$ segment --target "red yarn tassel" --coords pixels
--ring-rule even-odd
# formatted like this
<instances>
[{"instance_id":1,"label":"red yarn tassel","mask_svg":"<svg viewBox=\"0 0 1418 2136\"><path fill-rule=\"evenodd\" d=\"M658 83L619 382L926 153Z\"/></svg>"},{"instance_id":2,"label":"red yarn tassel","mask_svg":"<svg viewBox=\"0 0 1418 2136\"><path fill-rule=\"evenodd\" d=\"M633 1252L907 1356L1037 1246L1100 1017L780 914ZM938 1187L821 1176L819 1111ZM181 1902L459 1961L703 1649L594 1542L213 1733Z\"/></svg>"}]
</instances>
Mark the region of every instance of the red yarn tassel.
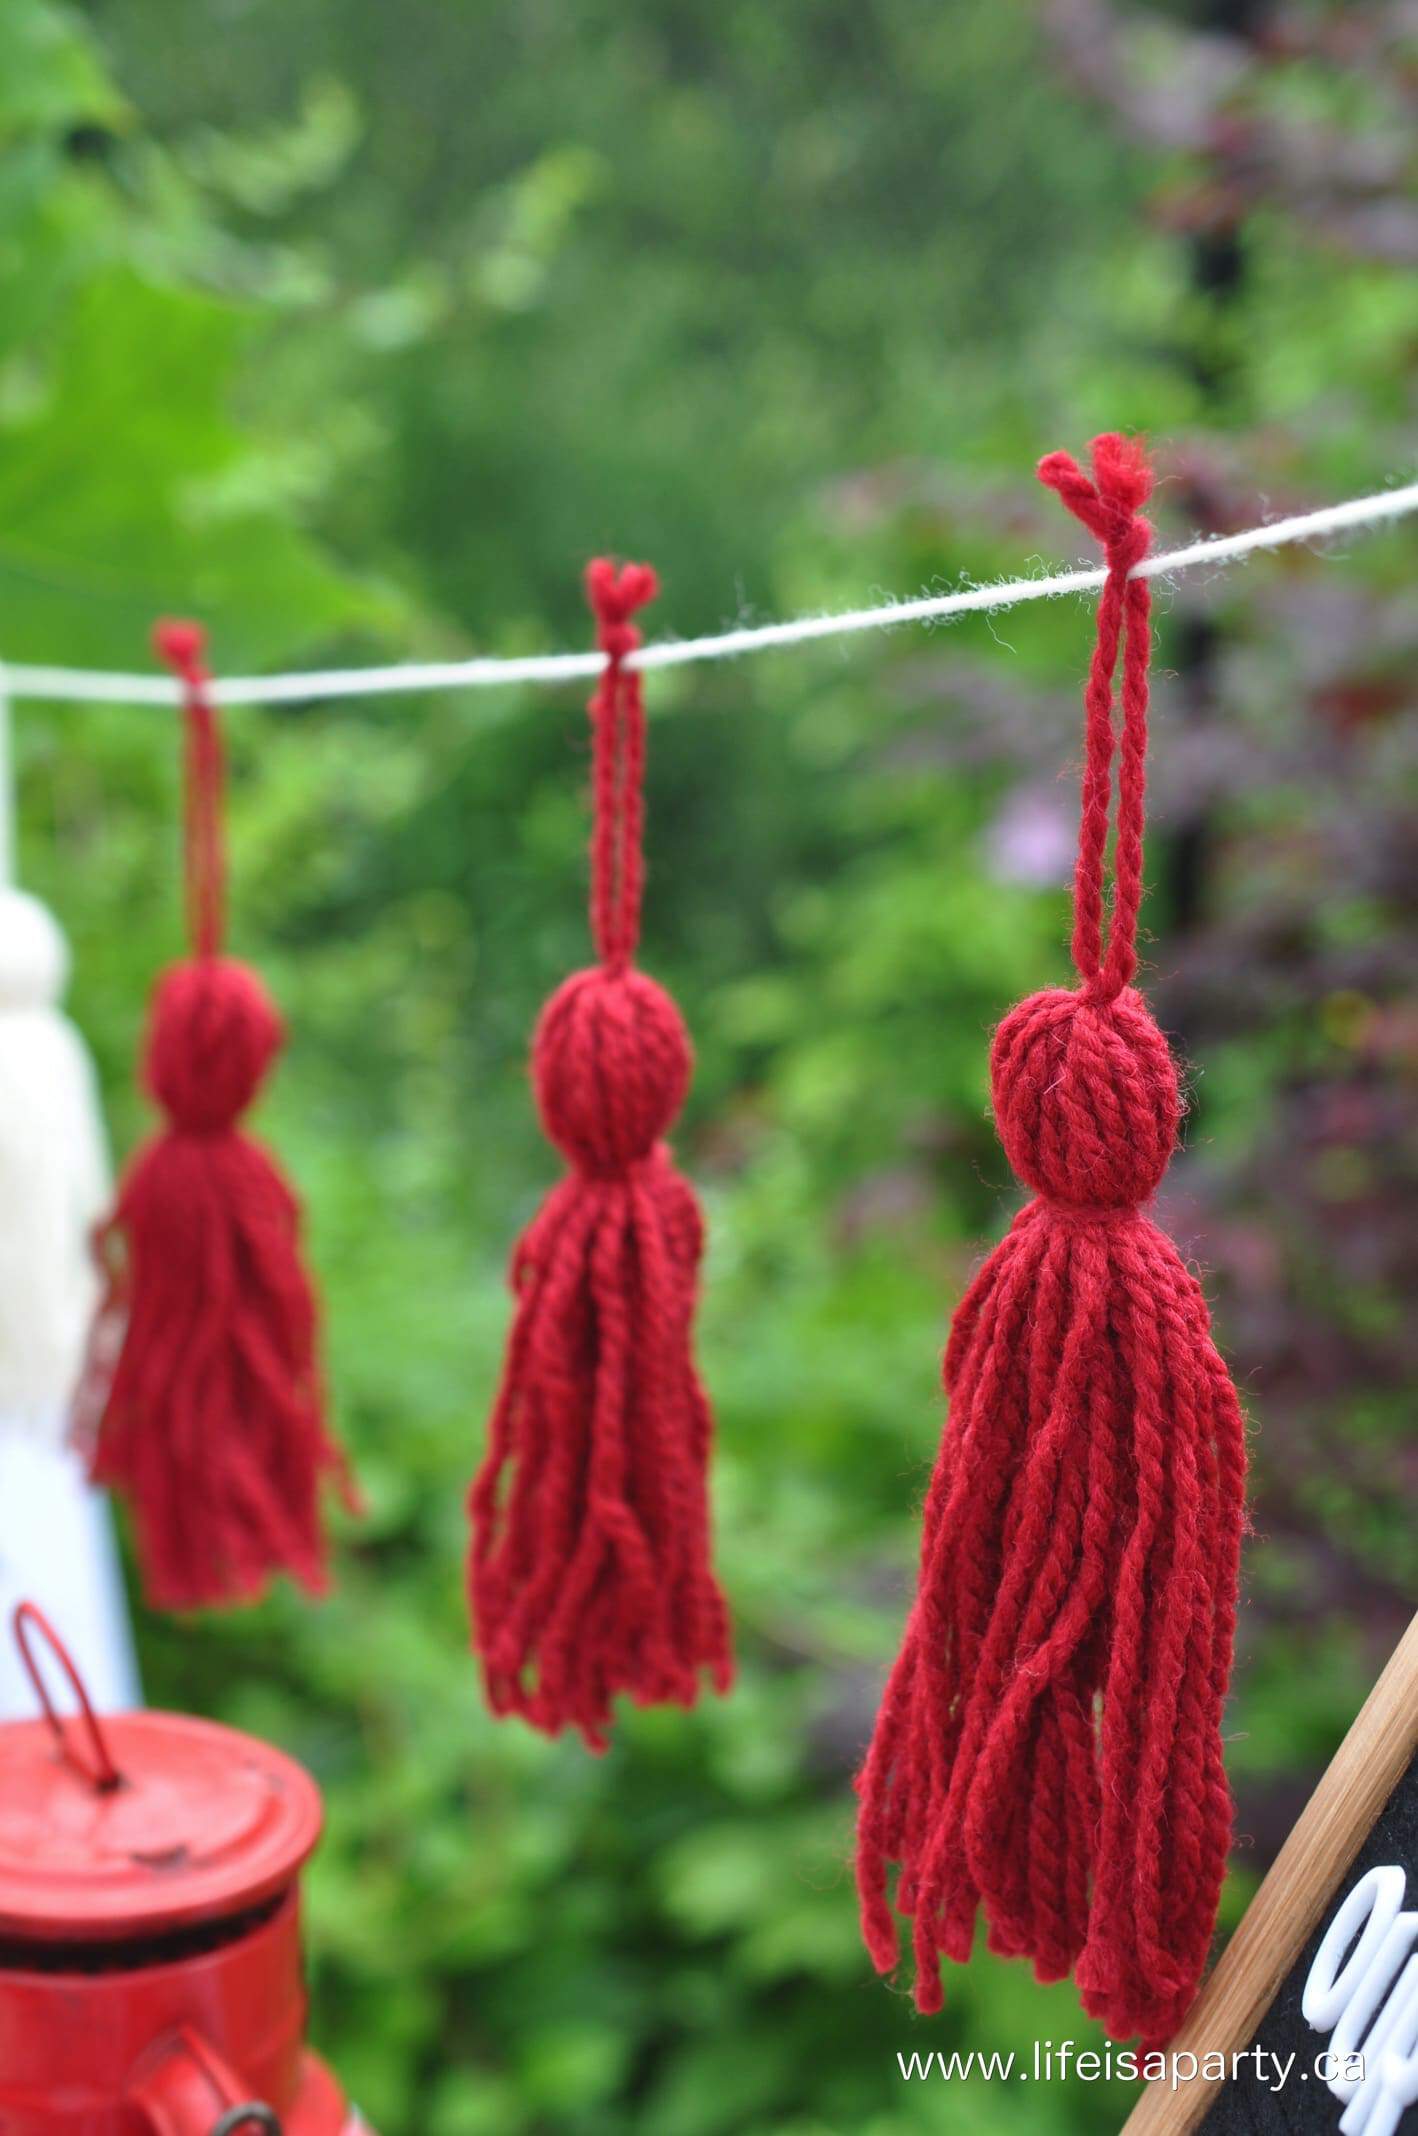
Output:
<instances>
[{"instance_id":1,"label":"red yarn tassel","mask_svg":"<svg viewBox=\"0 0 1418 2136\"><path fill-rule=\"evenodd\" d=\"M283 1041L281 1018L256 973L222 955L224 879L221 821L223 755L199 628L166 622L154 633L157 650L184 682L186 736L186 878L192 959L168 970L154 991L143 1078L169 1122L132 1160L100 1239L116 1270L93 1340L85 1406L99 1415L92 1473L131 1499L145 1584L153 1603L174 1608L253 1599L277 1570L287 1570L313 1591L326 1584L318 1499L323 1475L344 1467L325 1430L316 1350L317 1302L300 1259L298 1203L269 1155L237 1127Z\"/></svg>"},{"instance_id":2,"label":"red yarn tassel","mask_svg":"<svg viewBox=\"0 0 1418 2136\"><path fill-rule=\"evenodd\" d=\"M859 1783L858 1876L866 1942L881 1971L898 1962L887 1870L899 1863L895 1910L912 1919L918 2008L941 2006L940 1956L965 1960L982 1909L992 1950L1031 1957L1043 1981L1074 1971L1085 2007L1116 2038L1165 2043L1192 2002L1208 1952L1231 1829L1219 1725L1231 1665L1245 1469L1242 1417L1197 1282L1144 1211L1168 1165L1181 1115L1177 1075L1165 1041L1132 981L1141 893L1149 639L1149 585L1131 573L1148 549L1149 468L1137 445L1107 435L1094 440L1092 482L1065 453L1046 457L1038 473L1104 545L1108 566L1090 675L1073 950L1081 985L1027 998L999 1026L990 1058L996 1124L1013 1169L1036 1193L975 1279L955 1319L944 1365L950 1417L926 1506L919 1589ZM1123 644L1118 821L1109 941L1102 949L1103 891L1114 748L1112 679Z\"/></svg>"},{"instance_id":3,"label":"red yarn tassel","mask_svg":"<svg viewBox=\"0 0 1418 2136\"><path fill-rule=\"evenodd\" d=\"M704 1669L721 1692L733 1673L726 1610L711 1569L705 1472L713 1424L691 1350L703 1227L695 1197L662 1142L685 1098L693 1062L687 1032L670 996L634 967L642 887L644 712L639 675L624 663L641 639L629 618L658 592L652 569L597 560L586 577L607 667L590 708L594 747L592 927L600 964L568 979L544 1008L533 1040L532 1071L543 1127L571 1166L517 1245L510 1274L518 1304L485 1459L471 1493L470 1600L487 1695L495 1713L516 1712L550 1734L575 1725L593 1751L605 1750L614 1695L627 1692L638 1704L695 1703Z\"/></svg>"}]
</instances>

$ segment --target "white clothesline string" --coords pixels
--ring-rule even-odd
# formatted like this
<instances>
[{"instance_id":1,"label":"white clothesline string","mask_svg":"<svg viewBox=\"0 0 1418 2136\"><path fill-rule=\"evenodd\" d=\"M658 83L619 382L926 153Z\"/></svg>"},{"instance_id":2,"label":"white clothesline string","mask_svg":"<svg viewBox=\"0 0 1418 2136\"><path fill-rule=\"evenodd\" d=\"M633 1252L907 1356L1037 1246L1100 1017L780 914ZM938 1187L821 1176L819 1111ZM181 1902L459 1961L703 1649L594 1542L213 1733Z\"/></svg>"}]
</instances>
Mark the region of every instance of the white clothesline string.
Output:
<instances>
[{"instance_id":1,"label":"white clothesline string","mask_svg":"<svg viewBox=\"0 0 1418 2136\"><path fill-rule=\"evenodd\" d=\"M691 639L653 641L633 656L628 664L646 671L738 657L759 651L978 612L992 612L1030 601L1101 589L1106 570L1094 567L971 587L947 594L894 601L853 611L808 616ZM455 662L414 663L349 670L216 679L214 695L222 705L274 705L359 696L585 680L598 675L605 662L595 650L509 658L481 657ZM1145 558L1131 575L1155 579L1199 567L1220 565L1247 554L1395 521L1418 510L1418 482ZM0 689L15 699L175 706L180 700L180 686L169 678L47 666L0 664Z\"/></svg>"}]
</instances>

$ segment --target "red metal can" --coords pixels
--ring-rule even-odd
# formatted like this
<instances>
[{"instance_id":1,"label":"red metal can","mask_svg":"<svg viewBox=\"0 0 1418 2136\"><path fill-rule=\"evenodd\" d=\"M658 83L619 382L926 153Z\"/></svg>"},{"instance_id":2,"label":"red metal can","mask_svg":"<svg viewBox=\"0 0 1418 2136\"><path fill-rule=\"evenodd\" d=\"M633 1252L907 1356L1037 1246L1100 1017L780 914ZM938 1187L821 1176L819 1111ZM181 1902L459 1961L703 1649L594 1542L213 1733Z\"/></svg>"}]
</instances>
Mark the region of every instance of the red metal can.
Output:
<instances>
[{"instance_id":1,"label":"red metal can","mask_svg":"<svg viewBox=\"0 0 1418 2136\"><path fill-rule=\"evenodd\" d=\"M299 1920L299 1871L316 1844L323 1819L319 1791L303 1767L254 1738L194 1717L146 1712L97 1719L64 1650L32 1604L20 1605L14 1626L44 1709L42 1720L0 1724L0 2129L7 2136L352 2136L362 2128L332 2075L308 2048ZM33 1627L46 1633L80 1700L79 1723L58 1718L27 1642Z\"/></svg>"}]
</instances>

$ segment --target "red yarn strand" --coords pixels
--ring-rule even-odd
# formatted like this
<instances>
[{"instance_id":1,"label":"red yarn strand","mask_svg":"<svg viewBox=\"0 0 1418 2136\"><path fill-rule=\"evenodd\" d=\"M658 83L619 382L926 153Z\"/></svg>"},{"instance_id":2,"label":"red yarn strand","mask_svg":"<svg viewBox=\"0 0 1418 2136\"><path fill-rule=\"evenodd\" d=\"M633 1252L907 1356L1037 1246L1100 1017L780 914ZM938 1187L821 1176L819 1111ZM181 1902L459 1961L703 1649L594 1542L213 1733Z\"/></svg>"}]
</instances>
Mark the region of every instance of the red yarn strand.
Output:
<instances>
[{"instance_id":1,"label":"red yarn strand","mask_svg":"<svg viewBox=\"0 0 1418 2136\"><path fill-rule=\"evenodd\" d=\"M595 561L586 583L606 664L589 708L593 735L590 919L599 967L573 975L544 1008L533 1042L533 1075L543 1126L570 1165L515 1248L510 1276L517 1306L484 1459L470 1494L469 1598L486 1694L495 1714L516 1713L552 1735L573 1726L594 1751L606 1749L615 1698L694 1704L704 1673L722 1691L733 1673L727 1614L711 1567L706 1473L713 1425L691 1346L704 1229L696 1201L662 1141L682 1103L692 1066L688 1037L670 997L635 968L643 884L644 705L639 675L626 664L641 638L631 618L658 590L649 567Z\"/></svg>"},{"instance_id":2,"label":"red yarn strand","mask_svg":"<svg viewBox=\"0 0 1418 2136\"><path fill-rule=\"evenodd\" d=\"M587 594L597 622L597 642L607 661L589 708L593 737L592 930L597 952L608 970L623 971L633 960L638 943L643 884L645 717L641 677L625 663L643 639L631 616L658 596L658 579L649 565L627 565L618 573L608 559L595 559L586 572Z\"/></svg>"},{"instance_id":3,"label":"red yarn strand","mask_svg":"<svg viewBox=\"0 0 1418 2136\"><path fill-rule=\"evenodd\" d=\"M332 1473L353 1496L340 1456L326 1433L318 1351L318 1305L300 1255L298 1203L274 1161L237 1123L258 1090L284 1038L280 1017L256 973L223 956L225 875L222 748L201 630L190 623L164 623L155 631L156 648L182 680L185 741L184 865L191 959L168 970L155 989L146 1044L145 1082L167 1117L165 1126L132 1159L100 1239L113 1272L91 1346L83 1410L96 1418L92 1471L131 1500L146 1591L162 1607L190 1607L255 1597L281 1569L317 1591L327 1579L319 1508L322 1483Z\"/></svg>"},{"instance_id":4,"label":"red yarn strand","mask_svg":"<svg viewBox=\"0 0 1418 2136\"><path fill-rule=\"evenodd\" d=\"M194 951L201 958L220 954L225 933L224 756L218 716L210 694L211 677L205 661L205 637L199 626L183 621L163 621L154 628L154 646L183 684L183 709L186 739L184 791L184 855L188 935Z\"/></svg>"},{"instance_id":5,"label":"red yarn strand","mask_svg":"<svg viewBox=\"0 0 1418 2136\"><path fill-rule=\"evenodd\" d=\"M1073 947L1079 991L1049 990L1016 1006L994 1036L991 1073L997 1127L1013 1169L1035 1193L966 1292L944 1358L949 1417L926 1503L918 1590L860 1777L857 1867L864 1937L878 1969L897 1964L896 1913L911 1921L918 2008L940 2008L942 1958L966 1959L982 1912L993 1951L1031 1957L1041 1980L1074 1972L1085 2007L1117 2037L1165 2042L1189 2008L1207 1956L1231 1829L1219 1729L1231 1662L1246 1469L1241 1409L1211 1338L1203 1294L1145 1210L1170 1159L1181 1111L1176 1073L1163 1037L1132 987L1142 883L1149 624L1145 585L1127 577L1151 538L1140 512L1151 478L1138 448L1112 436L1094 441L1091 482L1066 454L1049 455L1039 472L1104 545L1109 565L1085 696L1085 745ZM1110 922L1103 944L1104 885L1115 753L1119 802ZM1122 654L1122 731L1113 734L1113 677Z\"/></svg>"},{"instance_id":6,"label":"red yarn strand","mask_svg":"<svg viewBox=\"0 0 1418 2136\"><path fill-rule=\"evenodd\" d=\"M1149 692L1151 594L1149 582L1129 575L1150 549L1152 529L1138 509L1151 492L1151 473L1139 444L1110 435L1094 440L1095 481L1090 481L1067 452L1052 453L1039 462L1038 475L1103 545L1109 574L1099 605L1095 641L1085 693L1085 755L1075 893L1074 963L1081 977L1098 1000L1113 1000L1135 975L1137 925L1142 897L1145 770ZM1121 645L1123 665L1118 827L1107 956L1103 951L1103 890L1112 796L1114 680Z\"/></svg>"}]
</instances>

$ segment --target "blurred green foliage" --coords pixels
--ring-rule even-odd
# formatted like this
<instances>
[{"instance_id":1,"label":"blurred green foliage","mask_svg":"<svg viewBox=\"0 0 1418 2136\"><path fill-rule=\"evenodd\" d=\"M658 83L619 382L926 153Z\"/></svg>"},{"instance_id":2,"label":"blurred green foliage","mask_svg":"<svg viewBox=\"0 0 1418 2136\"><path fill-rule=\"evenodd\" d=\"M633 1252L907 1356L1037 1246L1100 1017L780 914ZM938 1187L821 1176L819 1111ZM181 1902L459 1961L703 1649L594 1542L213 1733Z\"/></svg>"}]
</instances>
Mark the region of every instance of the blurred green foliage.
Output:
<instances>
[{"instance_id":1,"label":"blurred green foliage","mask_svg":"<svg viewBox=\"0 0 1418 2136\"><path fill-rule=\"evenodd\" d=\"M339 0L11 0L0 16L0 642L5 657L138 665L155 612L202 613L224 667L584 643L578 569L599 548L653 557L667 586L654 627L685 632L1075 555L1079 538L1030 478L1037 453L1114 423L1158 437L1165 536L1377 486L1400 464L1413 329L1395 31L1378 8L1298 8L1275 34L1254 7L728 5ZM607 1760L487 1720L466 1650L462 1512L506 1327L503 1256L555 1169L530 1117L523 1048L538 1001L583 956L584 715L563 693L395 699L232 715L235 948L257 960L291 1013L291 1047L263 1119L306 1196L338 1414L370 1501L323 1607L283 1593L236 1619L141 1623L148 1690L282 1741L320 1775L330 1812L309 1906L317 2037L384 2136L859 2136L1020 2126L1014 2086L902 2082L895 2052L1091 2037L1069 1992L982 1956L929 2028L868 1974L850 1896L850 1781L910 1591L917 1507L940 1427L936 1363L953 1300L1013 1203L986 1113L985 1031L1017 994L1061 976L1083 610L1050 605L939 638L895 636L656 680L646 963L677 990L697 1038L699 1074L679 1144L712 1220L702 1351L720 1416L716 1516L743 1661L735 1696L692 1715L627 1715ZM1150 914L1163 1018L1195 1060L1190 1146L1169 1187L1170 1220L1207 1263L1258 1427L1258 1511L1231 1748L1246 1844L1226 1903L1232 1919L1372 1678L1415 1585L1404 1216L1412 1182L1412 868L1400 812L1412 768L1400 536L1325 563L1294 552L1163 601ZM98 1053L120 1149L143 1127L130 1071L148 983L178 944L177 737L152 710L22 710L23 866L76 943L75 1008ZM1072 2080L1028 2096L1033 2130L1114 2129L1125 2094Z\"/></svg>"}]
</instances>

